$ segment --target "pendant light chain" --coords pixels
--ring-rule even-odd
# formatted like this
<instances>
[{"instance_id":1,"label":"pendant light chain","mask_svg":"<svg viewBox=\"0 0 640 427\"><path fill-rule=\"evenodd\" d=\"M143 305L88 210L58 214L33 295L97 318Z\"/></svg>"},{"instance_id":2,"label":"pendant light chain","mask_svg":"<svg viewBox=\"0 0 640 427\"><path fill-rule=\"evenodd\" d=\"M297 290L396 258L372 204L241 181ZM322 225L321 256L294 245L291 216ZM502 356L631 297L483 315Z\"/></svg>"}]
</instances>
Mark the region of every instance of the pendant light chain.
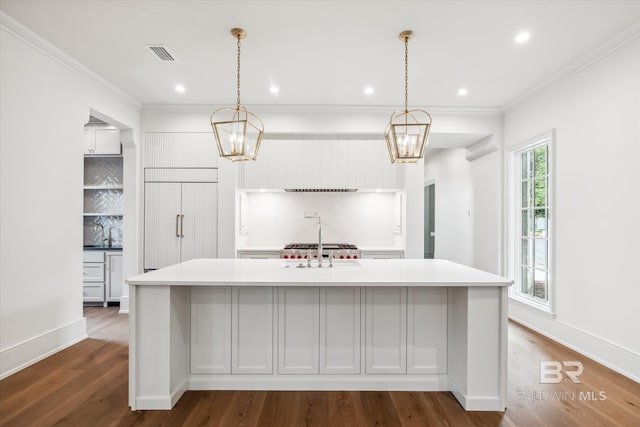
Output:
<instances>
[{"instance_id":1,"label":"pendant light chain","mask_svg":"<svg viewBox=\"0 0 640 427\"><path fill-rule=\"evenodd\" d=\"M408 112L408 41L409 37L405 37L404 41L405 45L405 113Z\"/></svg>"},{"instance_id":2,"label":"pendant light chain","mask_svg":"<svg viewBox=\"0 0 640 427\"><path fill-rule=\"evenodd\" d=\"M240 57L241 43L241 39L238 35L237 42L237 105L236 107L237 111L240 111L240 103L241 105L240 96Z\"/></svg>"}]
</instances>

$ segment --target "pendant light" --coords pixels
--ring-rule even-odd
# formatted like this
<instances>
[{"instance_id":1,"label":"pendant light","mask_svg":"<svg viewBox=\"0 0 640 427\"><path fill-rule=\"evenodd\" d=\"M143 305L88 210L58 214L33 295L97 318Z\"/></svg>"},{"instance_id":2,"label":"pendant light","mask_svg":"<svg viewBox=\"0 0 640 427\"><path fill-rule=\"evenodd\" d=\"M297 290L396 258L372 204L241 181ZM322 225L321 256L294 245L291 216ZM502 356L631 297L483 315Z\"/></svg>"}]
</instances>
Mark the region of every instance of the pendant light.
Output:
<instances>
[{"instance_id":1,"label":"pendant light","mask_svg":"<svg viewBox=\"0 0 640 427\"><path fill-rule=\"evenodd\" d=\"M407 30L399 34L400 40L404 42L405 48L405 98L404 111L397 111L393 113L389 122L385 130L385 137L392 163L414 163L423 158L427 139L431 124L431 117L429 113L423 110L408 110L408 42L413 36L413 31Z\"/></svg>"},{"instance_id":2,"label":"pendant light","mask_svg":"<svg viewBox=\"0 0 640 427\"><path fill-rule=\"evenodd\" d=\"M256 160L260 144L264 131L264 127L260 119L240 104L240 60L241 40L246 37L246 32L239 28L232 28L231 33L237 41L237 95L235 108L222 108L213 112L211 116L211 124L216 140L220 156L235 162L239 161Z\"/></svg>"}]
</instances>

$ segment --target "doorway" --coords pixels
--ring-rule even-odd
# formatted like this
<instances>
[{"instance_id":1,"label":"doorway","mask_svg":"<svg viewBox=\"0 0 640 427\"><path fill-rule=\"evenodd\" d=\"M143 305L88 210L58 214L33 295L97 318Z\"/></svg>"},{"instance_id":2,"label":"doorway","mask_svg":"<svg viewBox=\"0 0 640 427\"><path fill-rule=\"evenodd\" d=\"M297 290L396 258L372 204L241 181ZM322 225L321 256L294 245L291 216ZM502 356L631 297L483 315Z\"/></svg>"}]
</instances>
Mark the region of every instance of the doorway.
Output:
<instances>
[{"instance_id":1,"label":"doorway","mask_svg":"<svg viewBox=\"0 0 640 427\"><path fill-rule=\"evenodd\" d=\"M424 259L433 259L435 252L435 183L433 183L424 187Z\"/></svg>"}]
</instances>

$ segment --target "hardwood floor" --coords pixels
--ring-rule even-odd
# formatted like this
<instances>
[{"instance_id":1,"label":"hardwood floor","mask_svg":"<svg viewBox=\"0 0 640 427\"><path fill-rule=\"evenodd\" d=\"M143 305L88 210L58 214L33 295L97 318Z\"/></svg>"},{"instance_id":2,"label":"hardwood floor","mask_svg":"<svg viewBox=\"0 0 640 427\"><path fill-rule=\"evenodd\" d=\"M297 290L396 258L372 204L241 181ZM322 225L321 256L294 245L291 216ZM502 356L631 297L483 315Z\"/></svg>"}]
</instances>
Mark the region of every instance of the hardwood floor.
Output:
<instances>
[{"instance_id":1,"label":"hardwood floor","mask_svg":"<svg viewBox=\"0 0 640 427\"><path fill-rule=\"evenodd\" d=\"M0 426L279 426L525 426L640 426L640 385L590 360L515 323L509 324L509 353L508 408L505 413L464 411L449 392L294 392L226 391L187 392L172 411L130 411L127 403L128 381L127 315L118 315L116 307L104 308L85 308L90 338L0 381ZM585 365L580 385L566 379L559 384L539 384L539 362L545 360L580 361Z\"/></svg>"}]
</instances>

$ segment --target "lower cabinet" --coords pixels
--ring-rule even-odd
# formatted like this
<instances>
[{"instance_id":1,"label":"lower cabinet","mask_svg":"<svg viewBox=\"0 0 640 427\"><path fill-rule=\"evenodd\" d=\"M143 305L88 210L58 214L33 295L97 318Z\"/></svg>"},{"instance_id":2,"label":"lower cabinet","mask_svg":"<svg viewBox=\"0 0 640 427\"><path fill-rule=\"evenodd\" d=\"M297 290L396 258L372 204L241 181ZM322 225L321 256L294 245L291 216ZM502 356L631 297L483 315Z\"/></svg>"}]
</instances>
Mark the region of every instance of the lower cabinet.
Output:
<instances>
[{"instance_id":1,"label":"lower cabinet","mask_svg":"<svg viewBox=\"0 0 640 427\"><path fill-rule=\"evenodd\" d=\"M319 341L318 337L319 325L319 287L308 288L282 287L278 289L278 374L317 374L319 370Z\"/></svg>"},{"instance_id":2,"label":"lower cabinet","mask_svg":"<svg viewBox=\"0 0 640 427\"><path fill-rule=\"evenodd\" d=\"M106 281L105 294L107 302L117 302L119 303L122 296L123 278L123 258L122 253L112 253L106 252Z\"/></svg>"},{"instance_id":3,"label":"lower cabinet","mask_svg":"<svg viewBox=\"0 0 640 427\"><path fill-rule=\"evenodd\" d=\"M96 303L103 304L104 302L105 268L104 259L104 251L83 251L83 302L89 304L95 305Z\"/></svg>"},{"instance_id":4,"label":"lower cabinet","mask_svg":"<svg viewBox=\"0 0 640 427\"><path fill-rule=\"evenodd\" d=\"M365 374L438 374L447 372L447 288L375 287L191 287L191 374L264 374L269 375L308 374L358 375Z\"/></svg>"},{"instance_id":5,"label":"lower cabinet","mask_svg":"<svg viewBox=\"0 0 640 427\"><path fill-rule=\"evenodd\" d=\"M121 252L95 250L83 252L83 302L89 305L102 304L106 306L109 302L120 302L122 294L123 278L123 258Z\"/></svg>"},{"instance_id":6,"label":"lower cabinet","mask_svg":"<svg viewBox=\"0 0 640 427\"><path fill-rule=\"evenodd\" d=\"M275 287L233 287L232 292L232 299L231 308L232 320L231 325L232 373L247 374L273 374L273 303Z\"/></svg>"},{"instance_id":7,"label":"lower cabinet","mask_svg":"<svg viewBox=\"0 0 640 427\"><path fill-rule=\"evenodd\" d=\"M365 327L366 353L366 374L406 374L406 321L407 291L406 287L377 287L365 289L366 297L365 307L366 313Z\"/></svg>"},{"instance_id":8,"label":"lower cabinet","mask_svg":"<svg viewBox=\"0 0 640 427\"><path fill-rule=\"evenodd\" d=\"M326 287L320 289L320 370L320 374L361 374L361 289L357 287Z\"/></svg>"},{"instance_id":9,"label":"lower cabinet","mask_svg":"<svg viewBox=\"0 0 640 427\"><path fill-rule=\"evenodd\" d=\"M231 306L231 287L193 287L191 291L191 372L195 374L231 374Z\"/></svg>"}]
</instances>

